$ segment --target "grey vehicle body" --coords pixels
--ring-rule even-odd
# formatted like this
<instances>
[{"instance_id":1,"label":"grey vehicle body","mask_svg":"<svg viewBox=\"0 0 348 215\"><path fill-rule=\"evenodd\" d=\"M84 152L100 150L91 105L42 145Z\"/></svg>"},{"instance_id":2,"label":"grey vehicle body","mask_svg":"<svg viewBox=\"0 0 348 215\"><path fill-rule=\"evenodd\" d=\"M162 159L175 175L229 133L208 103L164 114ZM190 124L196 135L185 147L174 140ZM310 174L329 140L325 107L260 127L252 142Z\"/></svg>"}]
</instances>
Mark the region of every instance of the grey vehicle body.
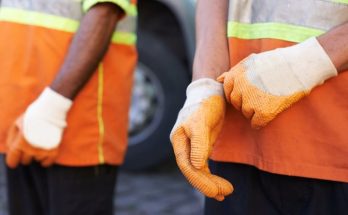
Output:
<instances>
[{"instance_id":1,"label":"grey vehicle body","mask_svg":"<svg viewBox=\"0 0 348 215\"><path fill-rule=\"evenodd\" d=\"M187 55L188 59L192 62L194 54L195 34L194 28L195 22L194 23L195 13L195 0L159 0L157 1L167 6L169 10L173 11L172 12L175 16L179 23L181 27L184 39L185 46L187 51Z\"/></svg>"},{"instance_id":2,"label":"grey vehicle body","mask_svg":"<svg viewBox=\"0 0 348 215\"><path fill-rule=\"evenodd\" d=\"M172 150L170 144L169 137L170 129L174 125L176 117L185 99L185 90L191 79L191 72L195 41L194 27L195 7L195 0L138 0L138 41L139 61L135 76L131 109L130 114L129 141L128 151L126 157L124 168L132 170L139 170L152 167L172 157Z\"/></svg>"}]
</instances>

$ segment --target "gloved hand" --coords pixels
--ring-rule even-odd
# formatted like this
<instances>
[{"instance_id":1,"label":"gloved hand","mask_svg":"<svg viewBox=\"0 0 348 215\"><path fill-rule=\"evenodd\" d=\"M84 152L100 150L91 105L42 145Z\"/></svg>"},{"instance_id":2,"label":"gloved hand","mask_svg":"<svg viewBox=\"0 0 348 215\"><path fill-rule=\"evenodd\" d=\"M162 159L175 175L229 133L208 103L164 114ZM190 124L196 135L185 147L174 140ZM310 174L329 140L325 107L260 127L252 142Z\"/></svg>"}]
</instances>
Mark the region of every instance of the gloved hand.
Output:
<instances>
[{"instance_id":1,"label":"gloved hand","mask_svg":"<svg viewBox=\"0 0 348 215\"><path fill-rule=\"evenodd\" d=\"M20 163L25 165L30 163L33 159L41 162L41 166L49 166L53 163L57 155L57 149L61 141L64 129L66 126L66 116L72 104L72 101L55 92L49 88L46 88L43 92L27 109L23 115L19 117L9 130L7 142L7 148L6 163L11 168L17 167Z\"/></svg>"},{"instance_id":2,"label":"gloved hand","mask_svg":"<svg viewBox=\"0 0 348 215\"><path fill-rule=\"evenodd\" d=\"M308 95L313 88L321 84L329 78L337 75L337 71L331 60L317 40L316 38L311 38L303 42L290 47L277 49L257 54L252 54L243 60L229 71L221 75L218 79L223 85L226 98L237 110L241 110L244 116L251 120L252 127L257 128L262 127L274 119L277 115L285 110L305 96Z\"/></svg>"},{"instance_id":3,"label":"gloved hand","mask_svg":"<svg viewBox=\"0 0 348 215\"><path fill-rule=\"evenodd\" d=\"M179 114L176 122L170 136L178 166L187 179L194 187L207 196L222 201L225 196L233 193L233 186L226 180L210 173L208 165L208 159L213 146L221 130L225 113L225 101L223 97L223 90L221 84L211 79L200 79L191 83L187 89L187 98L185 103Z\"/></svg>"}]
</instances>

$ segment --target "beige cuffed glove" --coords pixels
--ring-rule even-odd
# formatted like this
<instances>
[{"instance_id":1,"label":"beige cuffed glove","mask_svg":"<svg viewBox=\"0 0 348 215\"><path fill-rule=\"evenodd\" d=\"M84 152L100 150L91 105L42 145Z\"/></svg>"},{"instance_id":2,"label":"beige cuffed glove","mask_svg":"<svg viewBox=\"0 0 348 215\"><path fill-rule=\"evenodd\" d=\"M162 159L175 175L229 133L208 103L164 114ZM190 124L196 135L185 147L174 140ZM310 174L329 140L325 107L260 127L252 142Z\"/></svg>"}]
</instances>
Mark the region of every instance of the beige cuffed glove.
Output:
<instances>
[{"instance_id":1,"label":"beige cuffed glove","mask_svg":"<svg viewBox=\"0 0 348 215\"><path fill-rule=\"evenodd\" d=\"M286 48L281 48L257 54L252 54L236 65L230 71L223 74L218 79L224 86L224 90L227 101L231 103L236 109L241 111L245 117L251 120L252 127L257 128L265 126L279 114L285 110L305 96L308 95L313 88L321 84L329 78L337 75L337 71L330 58L319 43L316 38L311 38L303 42Z\"/></svg>"},{"instance_id":2,"label":"beige cuffed glove","mask_svg":"<svg viewBox=\"0 0 348 215\"><path fill-rule=\"evenodd\" d=\"M67 124L66 119L67 114L72 105L72 101L55 92L49 88L46 88L43 92L27 109L22 116L19 117L9 130L7 142L6 162L9 167L14 168L21 164L29 164L33 159L41 162L42 166L47 166L52 165L58 153L58 147L62 139L63 131Z\"/></svg>"},{"instance_id":3,"label":"beige cuffed glove","mask_svg":"<svg viewBox=\"0 0 348 215\"><path fill-rule=\"evenodd\" d=\"M170 137L173 146L176 159L178 166L191 185L207 196L222 201L225 197L233 192L233 186L226 180L210 173L208 165L208 159L214 144L221 130L225 113L225 100L223 97L223 90L221 84L212 79L205 78L194 81L187 87L187 98L185 103L179 114L176 122L171 132Z\"/></svg>"}]
</instances>

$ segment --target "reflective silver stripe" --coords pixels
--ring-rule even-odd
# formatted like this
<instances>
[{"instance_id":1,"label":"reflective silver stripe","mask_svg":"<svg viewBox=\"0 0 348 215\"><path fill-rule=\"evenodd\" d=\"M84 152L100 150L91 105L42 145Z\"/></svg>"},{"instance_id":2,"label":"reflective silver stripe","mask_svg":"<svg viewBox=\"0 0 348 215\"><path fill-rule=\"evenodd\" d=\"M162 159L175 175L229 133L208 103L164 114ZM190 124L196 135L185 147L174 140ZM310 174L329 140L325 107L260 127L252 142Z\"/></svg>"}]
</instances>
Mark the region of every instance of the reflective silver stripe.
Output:
<instances>
[{"instance_id":1,"label":"reflective silver stripe","mask_svg":"<svg viewBox=\"0 0 348 215\"><path fill-rule=\"evenodd\" d=\"M131 33L135 33L136 31L137 24L136 21L137 17L133 16L128 16L126 17L118 23L117 28L116 26L116 31L127 32Z\"/></svg>"},{"instance_id":2,"label":"reflective silver stripe","mask_svg":"<svg viewBox=\"0 0 348 215\"><path fill-rule=\"evenodd\" d=\"M30 11L33 11L48 14L76 20L80 20L83 14L82 9L82 4L80 0L2 0L1 2L1 6L8 7Z\"/></svg>"},{"instance_id":3,"label":"reflective silver stripe","mask_svg":"<svg viewBox=\"0 0 348 215\"><path fill-rule=\"evenodd\" d=\"M239 22L240 23L282 23L318 29L326 31L333 27L348 21L348 4L338 3L333 0L230 0L229 11L229 21Z\"/></svg>"}]
</instances>

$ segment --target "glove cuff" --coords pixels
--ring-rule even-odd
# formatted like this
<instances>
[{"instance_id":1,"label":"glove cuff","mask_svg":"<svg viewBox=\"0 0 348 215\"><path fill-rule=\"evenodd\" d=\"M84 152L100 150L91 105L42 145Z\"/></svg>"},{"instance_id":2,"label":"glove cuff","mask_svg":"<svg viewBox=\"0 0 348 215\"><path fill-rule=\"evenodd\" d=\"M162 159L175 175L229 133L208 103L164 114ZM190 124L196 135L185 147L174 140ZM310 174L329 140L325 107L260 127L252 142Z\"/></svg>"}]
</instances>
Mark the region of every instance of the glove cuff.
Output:
<instances>
[{"instance_id":1,"label":"glove cuff","mask_svg":"<svg viewBox=\"0 0 348 215\"><path fill-rule=\"evenodd\" d=\"M70 99L66 98L48 87L46 87L39 97L33 103L29 108L30 109L38 114L42 115L43 117L51 122L56 125L61 127L65 127L66 123L66 116L72 105L72 101Z\"/></svg>"},{"instance_id":2,"label":"glove cuff","mask_svg":"<svg viewBox=\"0 0 348 215\"><path fill-rule=\"evenodd\" d=\"M183 107L180 111L176 122L171 132L170 137L172 137L178 126L181 124L195 112L199 107L202 101L212 96L220 96L224 99L223 85L220 83L212 79L208 78L203 78L192 82L187 88L186 92L187 96L187 98Z\"/></svg>"},{"instance_id":3,"label":"glove cuff","mask_svg":"<svg viewBox=\"0 0 348 215\"><path fill-rule=\"evenodd\" d=\"M283 52L283 57L289 60L290 65L292 65L292 70L305 87L305 89L311 89L316 86L322 84L326 80L334 76L337 76L337 70L329 57L323 48L315 37L312 37L303 42L296 45L290 48L289 51Z\"/></svg>"},{"instance_id":4,"label":"glove cuff","mask_svg":"<svg viewBox=\"0 0 348 215\"><path fill-rule=\"evenodd\" d=\"M222 84L212 79L208 78L203 78L192 82L187 88L186 93L187 98L184 107L189 105L196 104L207 98L214 95L218 95L222 97L224 96L223 88Z\"/></svg>"}]
</instances>

